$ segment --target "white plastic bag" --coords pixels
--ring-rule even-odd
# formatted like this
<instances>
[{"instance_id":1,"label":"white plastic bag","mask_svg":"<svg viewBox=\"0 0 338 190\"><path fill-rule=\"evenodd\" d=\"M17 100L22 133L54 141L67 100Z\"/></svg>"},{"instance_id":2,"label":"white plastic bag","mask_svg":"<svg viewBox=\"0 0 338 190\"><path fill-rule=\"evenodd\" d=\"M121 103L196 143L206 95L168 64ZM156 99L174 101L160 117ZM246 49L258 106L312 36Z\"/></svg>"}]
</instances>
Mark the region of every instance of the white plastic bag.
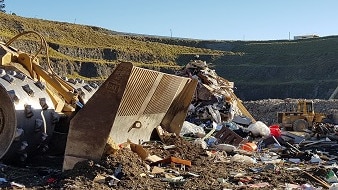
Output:
<instances>
[{"instance_id":1,"label":"white plastic bag","mask_svg":"<svg viewBox=\"0 0 338 190\"><path fill-rule=\"evenodd\" d=\"M258 162L255 159L245 155L236 154L231 158L231 162L238 162L250 164L254 164Z\"/></svg>"},{"instance_id":2,"label":"white plastic bag","mask_svg":"<svg viewBox=\"0 0 338 190\"><path fill-rule=\"evenodd\" d=\"M218 144L214 146L216 147L216 148L222 151L228 152L232 152L237 149L236 148L236 147L232 145L228 144Z\"/></svg>"},{"instance_id":3,"label":"white plastic bag","mask_svg":"<svg viewBox=\"0 0 338 190\"><path fill-rule=\"evenodd\" d=\"M202 149L206 149L208 146L206 142L202 139L200 138L198 138L194 140L193 143L193 144L202 148Z\"/></svg>"},{"instance_id":4,"label":"white plastic bag","mask_svg":"<svg viewBox=\"0 0 338 190\"><path fill-rule=\"evenodd\" d=\"M255 136L269 137L268 136L270 135L270 129L267 125L260 121L257 121L257 122L250 124L247 129L249 131Z\"/></svg>"},{"instance_id":5,"label":"white plastic bag","mask_svg":"<svg viewBox=\"0 0 338 190\"><path fill-rule=\"evenodd\" d=\"M183 123L182 128L180 132L180 136L184 136L183 135L191 133L200 137L205 135L205 131L203 127L196 125L187 121L183 121L185 122Z\"/></svg>"}]
</instances>

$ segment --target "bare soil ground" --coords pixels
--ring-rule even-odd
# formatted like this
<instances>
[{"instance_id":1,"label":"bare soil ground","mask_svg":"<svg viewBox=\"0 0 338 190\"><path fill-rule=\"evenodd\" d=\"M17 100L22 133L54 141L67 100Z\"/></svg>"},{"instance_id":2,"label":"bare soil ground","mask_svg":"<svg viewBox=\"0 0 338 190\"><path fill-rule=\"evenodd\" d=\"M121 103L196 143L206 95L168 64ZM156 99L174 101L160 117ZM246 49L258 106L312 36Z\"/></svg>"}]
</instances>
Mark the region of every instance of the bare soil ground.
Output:
<instances>
[{"instance_id":1,"label":"bare soil ground","mask_svg":"<svg viewBox=\"0 0 338 190\"><path fill-rule=\"evenodd\" d=\"M218 152L211 149L206 150L181 137L170 135L162 142L157 141L149 142L145 148L151 155L156 155L162 158L171 156L191 161L191 166L171 165L173 164L159 166L165 170L161 173L153 173L154 166L149 166L150 163L141 159L138 155L127 148L121 149L114 154L105 157L99 161L85 161L77 164L72 170L61 172L63 158L60 156L55 156L45 155L37 157L32 163L22 167L16 167L2 164L0 167L0 188L5 189L259 189L284 189L289 188L293 185L298 188L302 185L307 184L314 187L322 187L321 181L316 180L308 176L307 172L321 179L325 178L328 172L328 168L322 167L326 164L311 163L307 161L302 161L299 163L295 163L284 161L277 163L264 163L257 159L257 163L232 162L231 158L235 153ZM277 110L276 105L282 101L264 100L266 101L249 102L245 104L255 117L264 120L273 122L274 116L269 115ZM321 157L327 164L336 162L336 159L328 159L324 153ZM259 152L249 153L244 153L253 157L259 158L265 152ZM168 181L168 176L174 176L178 177L176 181ZM164 149L164 145L175 145L175 148L169 149ZM332 110L327 105L326 110ZM328 102L322 101L325 106Z\"/></svg>"},{"instance_id":2,"label":"bare soil ground","mask_svg":"<svg viewBox=\"0 0 338 190\"><path fill-rule=\"evenodd\" d=\"M159 156L173 155L184 159L191 160L193 166L187 167L183 171L179 166L173 167L168 167L167 173L185 177L185 181L175 183L163 181L164 174L153 174L147 170L146 162L140 159L137 154L126 148L122 149L115 154L107 157L98 162L90 161L85 161L77 164L73 170L62 172L60 171L61 165L60 159L54 158L49 158L50 162L50 167L34 166L28 166L23 168L8 166L2 166L1 171L1 176L9 181L23 185L28 189L228 189L251 189L255 188L266 189L285 189L287 183L298 184L312 183L317 186L321 185L306 177L301 171L296 171L288 170L288 168L299 167L312 173L319 169L317 165L313 165L305 163L300 164L282 163L270 165L261 163L251 164L232 162L226 157L220 157L218 158L207 156L206 151L179 137L172 137L167 144L173 143L177 146L175 149L168 151L155 145L151 146L150 152ZM120 181L114 181L111 177L119 167L120 164L122 174ZM9 183L2 183L1 187L5 189L18 189ZM142 177L143 172L146 175ZM199 176L193 176L194 173Z\"/></svg>"}]
</instances>

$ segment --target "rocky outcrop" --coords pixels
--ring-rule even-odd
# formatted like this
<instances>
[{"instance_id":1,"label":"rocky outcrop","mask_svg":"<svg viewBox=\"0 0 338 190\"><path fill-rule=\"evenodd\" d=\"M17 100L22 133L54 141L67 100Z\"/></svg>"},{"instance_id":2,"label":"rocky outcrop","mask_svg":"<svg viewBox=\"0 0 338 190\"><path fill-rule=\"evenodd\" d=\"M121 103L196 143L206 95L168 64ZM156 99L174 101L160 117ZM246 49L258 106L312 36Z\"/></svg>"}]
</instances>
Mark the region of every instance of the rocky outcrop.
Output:
<instances>
[{"instance_id":1,"label":"rocky outcrop","mask_svg":"<svg viewBox=\"0 0 338 190\"><path fill-rule=\"evenodd\" d=\"M80 75L87 78L105 79L106 78L110 75L113 70L115 66L115 64L111 63L102 63L88 62L82 61L84 62L76 61L71 61L59 59L51 58L51 65L54 72L61 76L76 75ZM47 65L45 63L45 59L42 59L42 63L40 62L41 66L46 69L47 69Z\"/></svg>"},{"instance_id":2,"label":"rocky outcrop","mask_svg":"<svg viewBox=\"0 0 338 190\"><path fill-rule=\"evenodd\" d=\"M243 100L256 100L270 98L275 98L279 99L290 98L327 99L338 85L338 67L337 62L338 58L335 47L335 43L338 42L338 38L334 37L304 41L271 41L267 42L211 41L166 38L145 37L137 39L153 42L218 50L224 51L224 53L219 55L208 54L200 55L200 59L212 64L209 66L216 71L220 76L235 83L235 91L239 98ZM53 43L49 42L50 48L59 55L52 59L52 64L55 71L62 76L71 75L79 75L90 78L98 78L103 79L109 76L113 69L115 64L120 60L136 63L141 63L146 68L172 73L174 70L156 65L153 63L175 63L180 66L186 65L194 56L194 54L179 54L174 57L167 57L158 53L150 52L139 52L135 49L131 51L127 49L122 51L107 47L102 48L98 47L78 47ZM22 40L13 42L13 47L34 54L39 46L34 44L31 41ZM322 48L314 48L318 45ZM44 66L43 60L40 64Z\"/></svg>"},{"instance_id":3,"label":"rocky outcrop","mask_svg":"<svg viewBox=\"0 0 338 190\"><path fill-rule=\"evenodd\" d=\"M89 59L104 60L108 62L113 61L118 59L118 53L117 51L113 49L103 48L102 49L98 48L86 48L67 46L62 46L58 44L53 43L49 43L49 47L58 52L67 56L74 57L81 59Z\"/></svg>"}]
</instances>

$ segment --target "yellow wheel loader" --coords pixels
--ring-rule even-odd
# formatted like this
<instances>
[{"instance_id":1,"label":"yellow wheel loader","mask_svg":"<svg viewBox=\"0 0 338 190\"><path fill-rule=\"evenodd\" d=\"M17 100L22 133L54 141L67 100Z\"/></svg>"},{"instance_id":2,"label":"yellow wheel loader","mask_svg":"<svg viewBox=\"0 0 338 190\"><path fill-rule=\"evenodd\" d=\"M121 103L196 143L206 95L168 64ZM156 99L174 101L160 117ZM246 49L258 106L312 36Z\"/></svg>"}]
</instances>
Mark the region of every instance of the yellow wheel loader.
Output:
<instances>
[{"instance_id":1,"label":"yellow wheel loader","mask_svg":"<svg viewBox=\"0 0 338 190\"><path fill-rule=\"evenodd\" d=\"M170 132L179 134L197 84L197 80L163 73L136 67L130 63L124 62L117 64L111 75L99 86L93 83L86 83L82 80L61 78L54 72L49 60L47 41L38 32L28 31L17 35L6 43L0 42L0 156L1 162L16 163L21 163L37 154L47 151L50 146L50 139L56 136L55 132L59 128L66 128L67 141L65 148L63 170L71 169L79 161L86 159L97 160L101 158L108 139L116 144L123 143L129 140L135 143L142 141L148 141L155 128L159 126ZM36 53L32 55L15 49L11 45L15 40L24 35L35 35L41 44ZM42 68L37 57L44 50L46 56L48 69ZM62 144L61 139L56 139L56 144Z\"/></svg>"},{"instance_id":2,"label":"yellow wheel loader","mask_svg":"<svg viewBox=\"0 0 338 190\"><path fill-rule=\"evenodd\" d=\"M305 100L299 100L297 104L297 109L296 111L286 112L278 112L277 115L277 121L281 126L287 130L300 132L308 130L310 128L312 128L314 123L318 123L323 121L323 119L327 117L324 114L320 113L316 113L314 110L314 105L313 101Z\"/></svg>"}]
</instances>

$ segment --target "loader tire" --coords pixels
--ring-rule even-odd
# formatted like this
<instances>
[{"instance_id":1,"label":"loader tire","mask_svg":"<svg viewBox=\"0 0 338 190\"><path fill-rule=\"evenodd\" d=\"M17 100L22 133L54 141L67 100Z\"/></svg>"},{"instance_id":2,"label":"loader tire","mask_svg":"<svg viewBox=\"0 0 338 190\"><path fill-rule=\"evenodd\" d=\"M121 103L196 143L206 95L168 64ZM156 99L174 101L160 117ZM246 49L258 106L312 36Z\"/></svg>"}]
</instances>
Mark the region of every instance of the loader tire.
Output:
<instances>
[{"instance_id":1,"label":"loader tire","mask_svg":"<svg viewBox=\"0 0 338 190\"><path fill-rule=\"evenodd\" d=\"M295 121L294 120L293 126L293 130L295 131L302 132L306 130L307 130L309 125L307 121L303 119L299 119Z\"/></svg>"},{"instance_id":2,"label":"loader tire","mask_svg":"<svg viewBox=\"0 0 338 190\"><path fill-rule=\"evenodd\" d=\"M48 142L53 133L55 124L58 120L59 115L55 111L53 103L43 83L34 81L23 73L10 67L0 68L0 148L0 156L1 162L6 164L23 165L31 158L35 157L36 155L45 153L48 149Z\"/></svg>"}]
</instances>

